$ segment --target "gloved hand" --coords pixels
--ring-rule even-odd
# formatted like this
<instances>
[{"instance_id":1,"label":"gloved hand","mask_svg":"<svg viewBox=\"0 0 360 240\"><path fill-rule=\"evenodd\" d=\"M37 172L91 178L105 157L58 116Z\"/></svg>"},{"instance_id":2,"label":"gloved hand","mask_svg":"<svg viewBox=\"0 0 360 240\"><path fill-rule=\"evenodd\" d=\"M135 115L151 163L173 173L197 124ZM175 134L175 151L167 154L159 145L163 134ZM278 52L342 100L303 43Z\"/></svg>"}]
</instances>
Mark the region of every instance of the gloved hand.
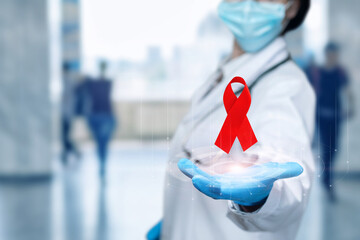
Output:
<instances>
[{"instance_id":1,"label":"gloved hand","mask_svg":"<svg viewBox=\"0 0 360 240\"><path fill-rule=\"evenodd\" d=\"M160 240L161 229L162 225L162 220L160 221L154 226L150 229L146 236L146 239L149 240Z\"/></svg>"},{"instance_id":2,"label":"gloved hand","mask_svg":"<svg viewBox=\"0 0 360 240\"><path fill-rule=\"evenodd\" d=\"M231 200L240 205L247 206L254 206L264 203L272 188L274 181L280 179L294 177L299 175L303 172L303 168L296 162L278 163L274 162L270 162L245 168L240 173L229 173L218 175L211 175L201 170L191 161L187 159L181 159L178 163L179 169L187 176L192 179L193 185L202 193L214 199Z\"/></svg>"}]
</instances>

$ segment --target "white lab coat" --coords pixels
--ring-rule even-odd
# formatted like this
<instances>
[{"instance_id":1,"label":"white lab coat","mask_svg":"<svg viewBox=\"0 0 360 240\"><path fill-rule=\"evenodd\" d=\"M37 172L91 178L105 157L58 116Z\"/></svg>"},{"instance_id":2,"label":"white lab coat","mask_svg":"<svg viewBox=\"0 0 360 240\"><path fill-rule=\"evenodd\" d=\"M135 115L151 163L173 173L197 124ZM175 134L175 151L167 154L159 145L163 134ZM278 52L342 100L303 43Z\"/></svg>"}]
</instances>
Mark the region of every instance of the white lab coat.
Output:
<instances>
[{"instance_id":1,"label":"white lab coat","mask_svg":"<svg viewBox=\"0 0 360 240\"><path fill-rule=\"evenodd\" d=\"M168 163L165 184L163 226L161 236L161 240L204 240L261 239L288 240L295 239L297 231L307 204L315 167L310 144L313 132L315 100L314 94L304 74L293 61L288 61L264 76L251 89L252 103L247 115L257 138L258 142L247 151L258 156L258 161L275 161L279 162L290 161L296 161L304 168L304 172L298 177L276 181L266 202L259 210L253 213L243 213L234 202L223 200L215 200L201 193L193 187L191 180L184 175L178 170L177 163L181 157L185 157L184 148L192 153L191 159L200 160L199 166L205 168L214 164L212 158L204 158L220 151L214 144L216 138L227 115L223 106L212 111L215 105L222 104L224 90L229 81L235 76L242 76L250 87L256 78L265 71L285 59L289 55L284 38L278 38L261 51L255 54L245 54L224 64L220 68L223 73L223 80L201 101L201 96L217 77L218 71L196 92L192 102L192 107L179 126L173 139ZM229 155L233 160L242 161L242 151L237 138ZM240 84L233 87L234 91L240 88Z\"/></svg>"}]
</instances>

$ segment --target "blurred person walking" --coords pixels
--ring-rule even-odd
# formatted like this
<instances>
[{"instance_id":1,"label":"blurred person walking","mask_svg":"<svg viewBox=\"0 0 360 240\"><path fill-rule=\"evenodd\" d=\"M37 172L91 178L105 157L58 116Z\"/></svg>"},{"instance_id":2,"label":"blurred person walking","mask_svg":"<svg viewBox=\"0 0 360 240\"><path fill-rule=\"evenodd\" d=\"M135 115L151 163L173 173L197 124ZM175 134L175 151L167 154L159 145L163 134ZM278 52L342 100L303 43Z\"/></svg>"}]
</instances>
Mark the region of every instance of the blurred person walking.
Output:
<instances>
[{"instance_id":1,"label":"blurred person walking","mask_svg":"<svg viewBox=\"0 0 360 240\"><path fill-rule=\"evenodd\" d=\"M339 139L341 131L341 124L345 117L351 117L354 112L353 97L350 90L348 76L345 69L341 65L339 62L339 47L336 43L330 42L325 48L325 65L320 70L320 75L317 93L317 117L320 135L320 146L322 155L322 159L324 166L323 183L328 193L329 201L335 201L336 199L334 192L333 173L332 173L334 161L339 148ZM349 102L349 111L345 113L344 111L341 97L343 92Z\"/></svg>"},{"instance_id":2,"label":"blurred person walking","mask_svg":"<svg viewBox=\"0 0 360 240\"><path fill-rule=\"evenodd\" d=\"M72 76L71 71L71 64L68 62L64 62L62 67L63 73L63 89L61 109L61 130L62 150L62 154L61 158L63 163L66 164L71 153L77 156L75 157L80 157L80 154L72 140L71 137L72 122L75 116L75 80Z\"/></svg>"},{"instance_id":3,"label":"blurred person walking","mask_svg":"<svg viewBox=\"0 0 360 240\"><path fill-rule=\"evenodd\" d=\"M108 145L111 139L116 123L112 108L111 98L112 82L106 78L107 63L103 60L100 64L100 76L97 78L92 80L88 80L86 84L87 92L89 100L88 124L94 139L97 145L97 152L100 163L100 170L99 172L101 177L104 177L106 172L106 161L108 153Z\"/></svg>"}]
</instances>

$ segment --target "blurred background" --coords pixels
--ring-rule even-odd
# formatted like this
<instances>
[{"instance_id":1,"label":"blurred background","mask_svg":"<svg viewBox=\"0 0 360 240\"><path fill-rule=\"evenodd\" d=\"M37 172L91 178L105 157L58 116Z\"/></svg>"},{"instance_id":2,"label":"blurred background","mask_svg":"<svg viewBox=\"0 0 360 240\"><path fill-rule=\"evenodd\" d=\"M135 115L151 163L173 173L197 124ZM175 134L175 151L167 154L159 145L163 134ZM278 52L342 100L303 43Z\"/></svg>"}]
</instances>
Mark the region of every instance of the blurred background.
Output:
<instances>
[{"instance_id":1,"label":"blurred background","mask_svg":"<svg viewBox=\"0 0 360 240\"><path fill-rule=\"evenodd\" d=\"M0 239L10 240L113 239L144 239L145 233L162 215L162 190L169 144L177 125L188 109L192 94L229 52L233 38L217 16L216 10L219 0L148 1L88 0L0 0ZM320 181L326 172L318 133L314 140L314 156L317 161L318 173L307 210L297 239L332 239L351 240L360 239L360 230L357 226L360 221L360 99L356 94L360 89L360 2L356 0L312 0L312 6L306 21L301 28L285 37L293 58L307 73L316 91L317 72L323 69L330 57L324 51L329 42L333 43L341 66L354 97L350 100L344 95L342 100L343 110L351 109L342 122L337 155L330 173L334 180L335 197L329 198Z\"/></svg>"}]
</instances>

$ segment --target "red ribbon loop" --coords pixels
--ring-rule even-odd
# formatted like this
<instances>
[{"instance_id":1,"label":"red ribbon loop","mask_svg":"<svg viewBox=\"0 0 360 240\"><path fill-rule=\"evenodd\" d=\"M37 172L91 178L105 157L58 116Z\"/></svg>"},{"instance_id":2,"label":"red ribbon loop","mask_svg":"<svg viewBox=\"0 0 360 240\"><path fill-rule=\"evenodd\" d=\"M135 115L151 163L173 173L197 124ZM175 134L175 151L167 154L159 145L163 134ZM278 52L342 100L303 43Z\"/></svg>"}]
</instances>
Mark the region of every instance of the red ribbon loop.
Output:
<instances>
[{"instance_id":1,"label":"red ribbon loop","mask_svg":"<svg viewBox=\"0 0 360 240\"><path fill-rule=\"evenodd\" d=\"M228 115L227 116L216 140L215 145L217 146L227 153L229 153L234 142L237 136L238 139L244 152L258 141L257 140L248 119L246 115L250 107L251 101L251 97L250 92L246 83L243 78L239 77L234 77L227 86L224 93L223 98L225 108ZM236 96L232 89L231 84L233 83L240 83L244 85L244 88L239 97Z\"/></svg>"}]
</instances>

